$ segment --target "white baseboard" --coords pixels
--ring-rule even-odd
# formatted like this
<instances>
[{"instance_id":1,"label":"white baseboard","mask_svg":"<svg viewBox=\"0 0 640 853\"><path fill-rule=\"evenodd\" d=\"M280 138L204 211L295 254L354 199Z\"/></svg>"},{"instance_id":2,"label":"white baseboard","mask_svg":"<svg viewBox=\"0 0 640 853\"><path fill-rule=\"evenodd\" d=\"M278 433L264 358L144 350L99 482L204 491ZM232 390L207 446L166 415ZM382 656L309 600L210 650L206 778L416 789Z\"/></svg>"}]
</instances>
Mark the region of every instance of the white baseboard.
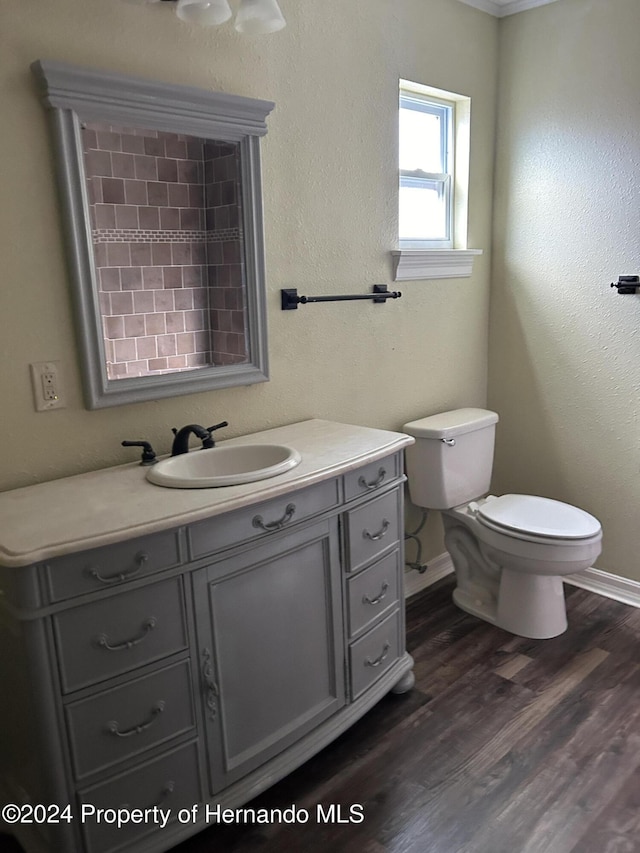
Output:
<instances>
[{"instance_id":1,"label":"white baseboard","mask_svg":"<svg viewBox=\"0 0 640 853\"><path fill-rule=\"evenodd\" d=\"M582 588L600 595L640 609L640 582L629 579L593 568L589 568L583 571L564 578L565 583ZM411 570L405 573L405 598L410 598L450 574L454 571L449 553L445 552L428 562L427 572L421 574L415 570Z\"/></svg>"},{"instance_id":2,"label":"white baseboard","mask_svg":"<svg viewBox=\"0 0 640 853\"><path fill-rule=\"evenodd\" d=\"M581 572L565 577L565 582L620 602L639 608L640 604L640 582L629 579L593 568L589 568Z\"/></svg>"}]
</instances>

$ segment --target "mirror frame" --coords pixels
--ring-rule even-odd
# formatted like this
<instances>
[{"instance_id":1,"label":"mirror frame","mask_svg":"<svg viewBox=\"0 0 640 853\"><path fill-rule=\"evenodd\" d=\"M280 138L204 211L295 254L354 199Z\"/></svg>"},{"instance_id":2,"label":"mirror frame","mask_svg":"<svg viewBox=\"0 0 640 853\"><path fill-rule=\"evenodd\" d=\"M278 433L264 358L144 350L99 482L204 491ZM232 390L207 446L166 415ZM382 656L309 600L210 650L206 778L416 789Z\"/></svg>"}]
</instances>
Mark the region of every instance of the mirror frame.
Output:
<instances>
[{"instance_id":1,"label":"mirror frame","mask_svg":"<svg viewBox=\"0 0 640 853\"><path fill-rule=\"evenodd\" d=\"M275 103L184 86L158 82L40 59L31 66L40 87L42 100L51 117L55 148L55 161L64 221L67 252L69 260L86 407L93 409L268 381L268 363L264 249L260 153L259 141L267 132L266 119ZM107 371L81 134L81 122L95 121L189 135L208 140L238 143L240 148L244 261L249 350L247 363L205 367L158 375L109 379Z\"/></svg>"}]
</instances>

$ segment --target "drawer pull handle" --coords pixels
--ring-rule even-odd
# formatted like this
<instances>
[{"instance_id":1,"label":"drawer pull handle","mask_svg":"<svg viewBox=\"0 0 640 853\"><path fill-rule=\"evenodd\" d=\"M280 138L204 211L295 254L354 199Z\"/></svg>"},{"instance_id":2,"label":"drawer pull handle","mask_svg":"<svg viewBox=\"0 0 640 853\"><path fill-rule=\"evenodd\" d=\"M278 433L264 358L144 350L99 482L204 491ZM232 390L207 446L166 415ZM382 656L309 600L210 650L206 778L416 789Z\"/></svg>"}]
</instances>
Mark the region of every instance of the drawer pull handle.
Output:
<instances>
[{"instance_id":1,"label":"drawer pull handle","mask_svg":"<svg viewBox=\"0 0 640 853\"><path fill-rule=\"evenodd\" d=\"M168 780L161 790L158 801L140 810L144 811L158 807L175 791L175 782L171 780ZM119 805L119 808L131 811L132 809L131 805L127 803Z\"/></svg>"},{"instance_id":2,"label":"drawer pull handle","mask_svg":"<svg viewBox=\"0 0 640 853\"><path fill-rule=\"evenodd\" d=\"M360 476L358 480L358 485L362 488L369 490L373 490L377 488L381 485L384 480L386 476L386 470L381 467L378 472L378 477L374 480L369 482L365 479L364 475Z\"/></svg>"},{"instance_id":3,"label":"drawer pull handle","mask_svg":"<svg viewBox=\"0 0 640 853\"><path fill-rule=\"evenodd\" d=\"M259 528L268 531L278 530L290 522L296 511L296 506L292 502L286 506L284 515L278 520L271 522L264 522L262 516L257 515L253 518L252 523L253 527Z\"/></svg>"},{"instance_id":4,"label":"drawer pull handle","mask_svg":"<svg viewBox=\"0 0 640 853\"><path fill-rule=\"evenodd\" d=\"M369 540L373 541L377 541L383 538L387 532L390 526L390 522L386 519L384 519L382 524L382 528L377 533L373 534L366 530L363 531L363 537Z\"/></svg>"},{"instance_id":5,"label":"drawer pull handle","mask_svg":"<svg viewBox=\"0 0 640 853\"><path fill-rule=\"evenodd\" d=\"M108 576L102 576L98 568L89 568L86 570L88 575L103 584L113 584L122 582L131 578L138 574L146 564L149 558L148 554L141 552L134 557L135 565L133 569Z\"/></svg>"},{"instance_id":6,"label":"drawer pull handle","mask_svg":"<svg viewBox=\"0 0 640 853\"><path fill-rule=\"evenodd\" d=\"M144 640L157 625L157 620L153 617L149 617L142 625L142 631L138 636L130 640L114 645L110 644L108 636L104 633L97 636L95 641L98 646L109 651L117 651L130 649Z\"/></svg>"},{"instance_id":7,"label":"drawer pull handle","mask_svg":"<svg viewBox=\"0 0 640 853\"><path fill-rule=\"evenodd\" d=\"M153 707L147 720L127 730L120 731L118 721L110 721L107 725L107 731L115 736L123 738L142 733L150 727L154 722L165 710L165 700L159 700Z\"/></svg>"},{"instance_id":8,"label":"drawer pull handle","mask_svg":"<svg viewBox=\"0 0 640 853\"><path fill-rule=\"evenodd\" d=\"M382 585L380 593L374 598L370 598L367 594L363 596L363 604L375 605L382 601L386 596L387 592L389 588L389 583L385 580Z\"/></svg>"},{"instance_id":9,"label":"drawer pull handle","mask_svg":"<svg viewBox=\"0 0 640 853\"><path fill-rule=\"evenodd\" d=\"M382 652L380 656L374 660L367 658L365 661L365 666L376 667L380 666L387 657L390 650L390 644L385 642Z\"/></svg>"}]
</instances>

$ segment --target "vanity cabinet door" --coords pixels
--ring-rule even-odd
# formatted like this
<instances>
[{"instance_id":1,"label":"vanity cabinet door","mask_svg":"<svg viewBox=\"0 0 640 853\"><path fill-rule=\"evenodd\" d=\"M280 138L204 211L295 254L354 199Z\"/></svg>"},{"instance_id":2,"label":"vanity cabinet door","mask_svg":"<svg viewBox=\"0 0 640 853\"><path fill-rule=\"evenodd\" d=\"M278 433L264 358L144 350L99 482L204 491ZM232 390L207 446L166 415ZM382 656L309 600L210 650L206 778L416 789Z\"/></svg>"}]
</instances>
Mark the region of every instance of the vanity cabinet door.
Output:
<instances>
[{"instance_id":1,"label":"vanity cabinet door","mask_svg":"<svg viewBox=\"0 0 640 853\"><path fill-rule=\"evenodd\" d=\"M344 705L344 668L337 521L332 518L289 534L276 535L269 543L198 572L194 580L203 700L210 757L210 785L213 794L282 751Z\"/></svg>"}]
</instances>

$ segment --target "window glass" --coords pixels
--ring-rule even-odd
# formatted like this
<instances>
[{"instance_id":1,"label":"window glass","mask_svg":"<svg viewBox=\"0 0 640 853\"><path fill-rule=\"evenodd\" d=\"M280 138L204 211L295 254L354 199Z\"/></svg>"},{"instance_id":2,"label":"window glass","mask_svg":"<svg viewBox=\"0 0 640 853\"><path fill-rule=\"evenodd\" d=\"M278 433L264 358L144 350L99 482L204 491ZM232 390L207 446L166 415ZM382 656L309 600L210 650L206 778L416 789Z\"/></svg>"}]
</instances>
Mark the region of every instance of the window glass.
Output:
<instances>
[{"instance_id":1,"label":"window glass","mask_svg":"<svg viewBox=\"0 0 640 853\"><path fill-rule=\"evenodd\" d=\"M414 185L403 183L400 188L399 223L400 240L414 241L447 240L446 215L446 198L441 186L427 186L423 184Z\"/></svg>"},{"instance_id":2,"label":"window glass","mask_svg":"<svg viewBox=\"0 0 640 853\"><path fill-rule=\"evenodd\" d=\"M399 239L401 247L449 247L453 246L452 221L453 199L453 137L454 103L401 89L399 116Z\"/></svg>"},{"instance_id":3,"label":"window glass","mask_svg":"<svg viewBox=\"0 0 640 853\"><path fill-rule=\"evenodd\" d=\"M428 109L424 103L403 97L401 101L400 116L400 170L415 170L419 169L429 172L445 172L443 161L442 141L443 131L443 119L442 110Z\"/></svg>"}]
</instances>

